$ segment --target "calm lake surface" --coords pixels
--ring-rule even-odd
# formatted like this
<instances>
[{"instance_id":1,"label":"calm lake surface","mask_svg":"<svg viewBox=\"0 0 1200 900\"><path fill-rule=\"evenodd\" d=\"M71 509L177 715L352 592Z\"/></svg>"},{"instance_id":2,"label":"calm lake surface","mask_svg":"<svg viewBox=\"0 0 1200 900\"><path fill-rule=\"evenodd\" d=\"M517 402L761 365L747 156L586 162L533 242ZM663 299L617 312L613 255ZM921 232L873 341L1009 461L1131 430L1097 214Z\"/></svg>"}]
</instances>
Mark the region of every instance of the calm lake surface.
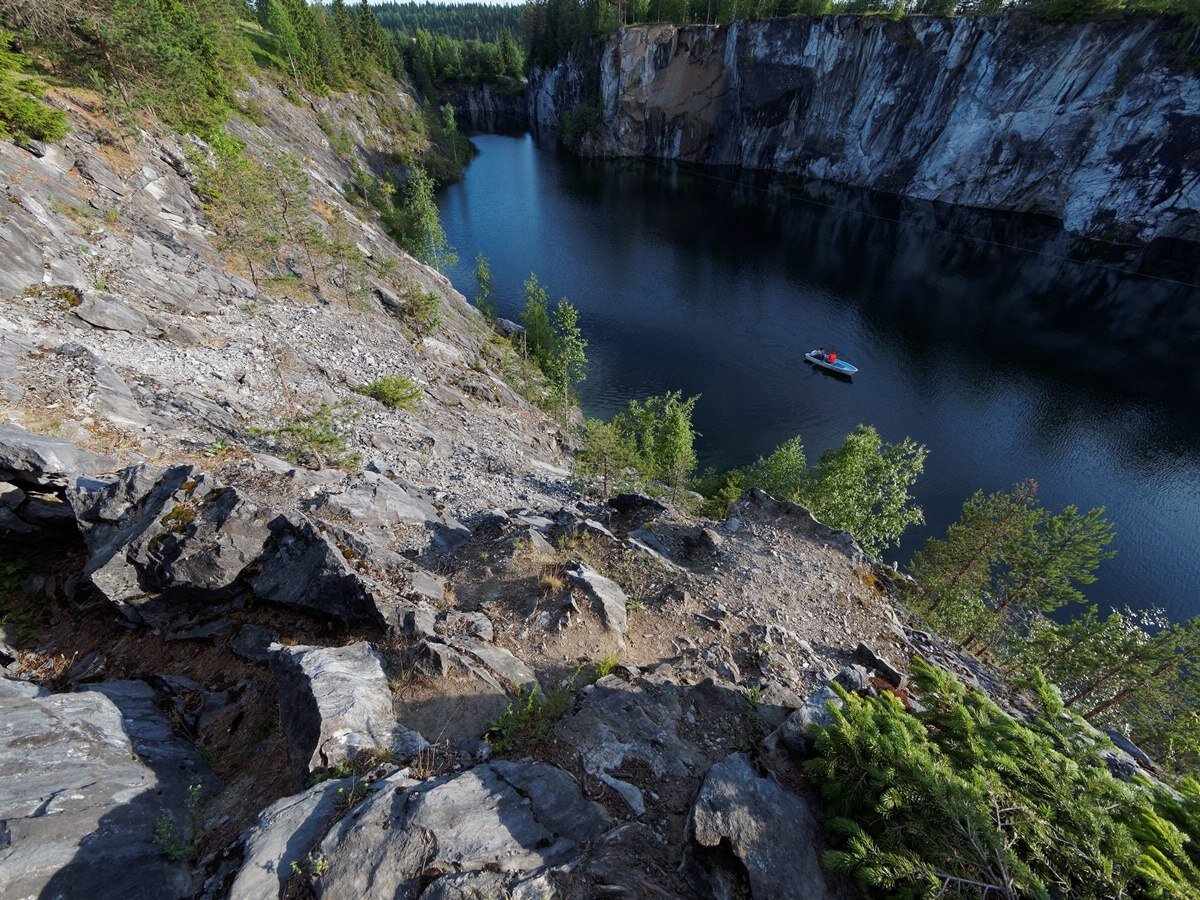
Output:
<instances>
[{"instance_id":1,"label":"calm lake surface","mask_svg":"<svg viewBox=\"0 0 1200 900\"><path fill-rule=\"evenodd\" d=\"M972 490L997 490L1032 476L1047 507L1104 505L1117 528L1116 557L1103 564L1087 596L1105 606L1164 606L1175 619L1200 613L1200 333L1196 262L1187 251L1156 250L1154 260L1078 246L1051 223L1028 218L988 216L836 188L643 163L585 163L523 137L474 136L480 152L461 181L439 196L443 224L462 261L449 273L457 288L472 296L475 253L487 255L496 281L500 315L516 319L523 304L520 283L534 271L555 298L566 295L580 310L591 367L580 394L587 415L606 417L634 398L676 389L701 396L695 415L701 467L743 465L799 433L811 461L862 422L876 426L886 441L910 436L930 447L926 470L914 489L928 520L886 558L904 560L931 534L942 534ZM812 370L802 355L817 346L835 347L862 371L851 383Z\"/></svg>"}]
</instances>

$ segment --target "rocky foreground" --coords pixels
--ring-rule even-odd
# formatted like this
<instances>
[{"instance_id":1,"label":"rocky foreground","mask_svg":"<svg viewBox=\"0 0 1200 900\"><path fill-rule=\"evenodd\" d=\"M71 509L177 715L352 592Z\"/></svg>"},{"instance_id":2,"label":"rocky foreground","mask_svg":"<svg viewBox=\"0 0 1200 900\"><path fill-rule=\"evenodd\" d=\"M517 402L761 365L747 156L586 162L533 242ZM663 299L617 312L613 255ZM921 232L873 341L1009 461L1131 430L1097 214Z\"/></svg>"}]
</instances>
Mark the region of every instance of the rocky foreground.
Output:
<instances>
[{"instance_id":1,"label":"rocky foreground","mask_svg":"<svg viewBox=\"0 0 1200 900\"><path fill-rule=\"evenodd\" d=\"M572 490L564 429L513 388L502 341L441 275L405 256L342 198L349 162L331 151L316 113L353 140L361 164L388 136L372 103L325 99L312 111L250 86L265 123L231 125L254 150L284 145L305 162L311 203L352 233L368 263L362 291L315 300L292 281L258 286L224 253L197 197L186 148L147 133L135 142L107 137L81 97L69 97L76 131L60 146L0 144L5 203L0 224L0 586L5 616L0 636L0 897L829 897L846 892L820 865L821 838L801 766L836 679L849 690L904 692L906 665L916 652L987 688L986 674L897 619L892 597L899 577L800 508L751 492L723 522L708 522L639 494L589 504ZM411 409L389 408L353 390L385 374L403 374L421 390ZM413 285L440 298L442 325L423 336L398 312Z\"/></svg>"}]
</instances>

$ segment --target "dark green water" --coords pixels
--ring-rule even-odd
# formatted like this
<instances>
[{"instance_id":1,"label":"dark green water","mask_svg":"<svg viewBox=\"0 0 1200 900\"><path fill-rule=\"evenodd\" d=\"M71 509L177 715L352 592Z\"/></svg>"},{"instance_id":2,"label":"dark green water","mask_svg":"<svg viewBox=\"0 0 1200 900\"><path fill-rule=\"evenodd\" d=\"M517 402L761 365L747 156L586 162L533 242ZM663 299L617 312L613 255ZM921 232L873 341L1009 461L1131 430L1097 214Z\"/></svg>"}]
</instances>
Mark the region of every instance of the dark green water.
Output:
<instances>
[{"instance_id":1,"label":"dark green water","mask_svg":"<svg viewBox=\"0 0 1200 900\"><path fill-rule=\"evenodd\" d=\"M905 559L930 533L942 533L973 489L995 490L1033 476L1048 507L1104 505L1117 527L1116 558L1105 563L1087 595L1103 605L1162 606L1175 618L1200 613L1200 290L1192 285L1200 268L1191 253L1165 247L1147 256L1078 246L1052 224L1027 218L985 216L822 186L803 186L645 164L585 164L521 137L474 137L481 152L462 180L440 196L443 224L462 261L450 277L470 297L474 256L481 250L491 261L502 315L515 319L522 305L520 283L534 270L554 297L567 295L580 309L592 367L581 392L586 413L605 417L630 399L674 389L702 395L696 410L701 466L741 465L799 433L812 460L860 423L873 424L888 441L910 436L931 448L925 472L915 489L929 525L909 532L892 558ZM837 348L862 371L851 384L812 370L802 353L821 344ZM1156 278L1123 273L1138 267Z\"/></svg>"}]
</instances>

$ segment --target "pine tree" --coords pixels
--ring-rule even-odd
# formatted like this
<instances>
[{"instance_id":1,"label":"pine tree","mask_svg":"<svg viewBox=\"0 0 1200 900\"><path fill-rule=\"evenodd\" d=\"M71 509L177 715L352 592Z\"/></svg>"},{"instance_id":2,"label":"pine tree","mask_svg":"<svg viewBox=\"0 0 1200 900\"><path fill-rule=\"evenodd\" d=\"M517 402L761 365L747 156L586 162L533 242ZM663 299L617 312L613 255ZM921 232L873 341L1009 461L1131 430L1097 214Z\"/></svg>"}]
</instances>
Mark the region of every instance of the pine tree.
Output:
<instances>
[{"instance_id":1,"label":"pine tree","mask_svg":"<svg viewBox=\"0 0 1200 900\"><path fill-rule=\"evenodd\" d=\"M434 197L434 182L422 168L415 168L411 174L404 190L403 199L396 222L396 235L401 245L417 259L440 269L453 265L457 258L449 244L442 226Z\"/></svg>"},{"instance_id":2,"label":"pine tree","mask_svg":"<svg viewBox=\"0 0 1200 900\"><path fill-rule=\"evenodd\" d=\"M595 419L587 419L584 424L582 449L575 456L575 474L585 489L598 483L600 496L607 497L621 486L629 484L627 473L636 468L636 448L628 435L614 422L605 422Z\"/></svg>"}]
</instances>

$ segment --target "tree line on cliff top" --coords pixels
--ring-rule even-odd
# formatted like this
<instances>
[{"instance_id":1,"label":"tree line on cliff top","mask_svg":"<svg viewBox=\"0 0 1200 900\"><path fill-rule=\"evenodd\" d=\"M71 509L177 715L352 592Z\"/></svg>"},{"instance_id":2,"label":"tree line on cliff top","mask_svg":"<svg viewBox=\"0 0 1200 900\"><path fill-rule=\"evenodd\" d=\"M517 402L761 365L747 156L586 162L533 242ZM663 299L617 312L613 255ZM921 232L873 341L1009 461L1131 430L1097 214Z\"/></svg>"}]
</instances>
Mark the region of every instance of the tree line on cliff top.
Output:
<instances>
[{"instance_id":1,"label":"tree line on cliff top","mask_svg":"<svg viewBox=\"0 0 1200 900\"><path fill-rule=\"evenodd\" d=\"M626 25L649 23L728 25L739 19L760 20L790 16L816 16L832 14L884 15L897 20L907 15L963 16L1027 12L1050 21L1080 21L1129 12L1151 15L1177 15L1182 18L1180 43L1183 50L1194 55L1200 14L1200 0L1007 0L532 0L525 6L524 35L530 61L547 65L564 57L582 38L607 35Z\"/></svg>"}]
</instances>

